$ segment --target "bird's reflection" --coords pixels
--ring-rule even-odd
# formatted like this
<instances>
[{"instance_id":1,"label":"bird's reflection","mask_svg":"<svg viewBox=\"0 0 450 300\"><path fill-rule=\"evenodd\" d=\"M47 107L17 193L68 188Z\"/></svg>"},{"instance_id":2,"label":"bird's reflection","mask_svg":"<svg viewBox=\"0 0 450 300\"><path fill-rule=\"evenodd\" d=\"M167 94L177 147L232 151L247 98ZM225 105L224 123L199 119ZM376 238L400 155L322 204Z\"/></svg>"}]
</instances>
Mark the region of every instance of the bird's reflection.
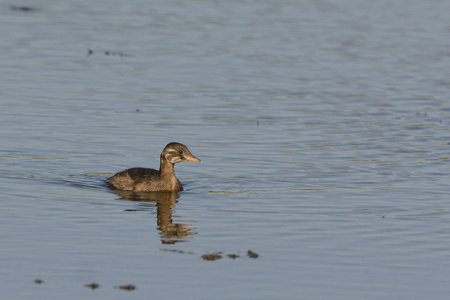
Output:
<instances>
[{"instance_id":1,"label":"bird's reflection","mask_svg":"<svg viewBox=\"0 0 450 300\"><path fill-rule=\"evenodd\" d=\"M133 201L138 202L139 209L131 209L128 211L139 210L150 210L156 206L157 210L157 225L160 232L161 242L164 244L174 244L177 242L181 242L186 240L197 234L191 230L194 228L191 224L182 224L174 223L172 219L173 210L179 196L177 192L140 192L118 191L114 191L120 198L120 200Z\"/></svg>"}]
</instances>

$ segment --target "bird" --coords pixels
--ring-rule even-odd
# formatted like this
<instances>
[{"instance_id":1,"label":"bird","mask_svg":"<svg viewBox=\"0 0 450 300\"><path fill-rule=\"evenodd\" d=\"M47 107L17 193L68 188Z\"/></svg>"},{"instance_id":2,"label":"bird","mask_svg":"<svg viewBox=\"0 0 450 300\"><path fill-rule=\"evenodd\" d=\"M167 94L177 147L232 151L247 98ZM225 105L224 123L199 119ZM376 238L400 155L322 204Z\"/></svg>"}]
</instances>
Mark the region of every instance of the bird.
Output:
<instances>
[{"instance_id":1,"label":"bird","mask_svg":"<svg viewBox=\"0 0 450 300\"><path fill-rule=\"evenodd\" d=\"M183 187L175 175L174 166L177 163L185 161L190 161L199 163L201 160L194 156L185 145L175 142L171 142L165 146L160 157L160 166L159 170L148 168L139 168L141 167L132 168L119 172L104 181L114 189L126 191L145 192L176 192L183 191Z\"/></svg>"}]
</instances>

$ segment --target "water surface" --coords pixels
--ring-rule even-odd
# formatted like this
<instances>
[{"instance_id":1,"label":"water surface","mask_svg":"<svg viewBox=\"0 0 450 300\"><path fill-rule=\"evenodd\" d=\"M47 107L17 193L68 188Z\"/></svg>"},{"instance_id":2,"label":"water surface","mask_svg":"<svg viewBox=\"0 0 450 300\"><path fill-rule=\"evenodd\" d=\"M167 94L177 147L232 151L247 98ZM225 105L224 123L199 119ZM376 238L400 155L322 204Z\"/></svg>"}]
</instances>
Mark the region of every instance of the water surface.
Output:
<instances>
[{"instance_id":1,"label":"water surface","mask_svg":"<svg viewBox=\"0 0 450 300\"><path fill-rule=\"evenodd\" d=\"M447 186L449 150L449 4L443 1L420 3L404 1L180 1L126 2L40 1L1 4L0 83L0 188L2 208L0 215L0 279L3 297L11 299L109 299L113 298L232 299L445 299L449 292L450 224ZM102 182L116 171L135 166L158 167L160 151L171 141L183 142L203 164L179 163L175 169L186 191L170 196L115 193ZM116 287L131 284L137 288L129 292ZM101 286L96 290L84 286L94 282ZM213 254L221 259L206 260L204 255ZM248 256L249 249L259 256Z\"/></svg>"}]
</instances>

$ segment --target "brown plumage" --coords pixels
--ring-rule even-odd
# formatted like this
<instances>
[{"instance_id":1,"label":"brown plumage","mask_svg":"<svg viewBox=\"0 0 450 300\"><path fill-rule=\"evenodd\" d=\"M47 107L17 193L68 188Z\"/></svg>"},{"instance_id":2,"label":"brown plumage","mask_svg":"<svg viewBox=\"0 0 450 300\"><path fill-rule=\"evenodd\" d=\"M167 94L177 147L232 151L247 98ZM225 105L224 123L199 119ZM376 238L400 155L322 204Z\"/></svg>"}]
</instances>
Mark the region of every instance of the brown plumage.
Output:
<instances>
[{"instance_id":1,"label":"brown plumage","mask_svg":"<svg viewBox=\"0 0 450 300\"><path fill-rule=\"evenodd\" d=\"M107 179L106 182L112 187L119 190L132 191L141 191L145 192L154 191L168 191L175 192L182 191L183 188L180 182L175 175L174 166L175 163L186 161L200 162L200 160L191 154L190 150L185 145L178 143L169 143L163 150L160 157L160 169L158 170L147 168L133 168L122 171Z\"/></svg>"}]
</instances>

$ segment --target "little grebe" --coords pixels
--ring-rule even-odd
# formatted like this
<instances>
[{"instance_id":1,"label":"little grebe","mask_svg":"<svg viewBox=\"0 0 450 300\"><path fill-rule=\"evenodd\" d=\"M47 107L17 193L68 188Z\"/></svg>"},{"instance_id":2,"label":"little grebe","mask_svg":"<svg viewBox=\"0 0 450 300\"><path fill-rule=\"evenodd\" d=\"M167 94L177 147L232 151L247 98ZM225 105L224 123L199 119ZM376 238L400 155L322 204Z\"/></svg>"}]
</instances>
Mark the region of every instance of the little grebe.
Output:
<instances>
[{"instance_id":1,"label":"little grebe","mask_svg":"<svg viewBox=\"0 0 450 300\"><path fill-rule=\"evenodd\" d=\"M183 188L180 182L177 178L174 171L174 164L185 161L201 162L200 160L191 154L190 150L185 145L178 143L169 143L162 152L160 158L160 169L158 170L147 168L132 168L122 171L107 179L106 182L115 189L129 191L140 191L144 192L157 191L168 191L175 192L182 191Z\"/></svg>"}]
</instances>

